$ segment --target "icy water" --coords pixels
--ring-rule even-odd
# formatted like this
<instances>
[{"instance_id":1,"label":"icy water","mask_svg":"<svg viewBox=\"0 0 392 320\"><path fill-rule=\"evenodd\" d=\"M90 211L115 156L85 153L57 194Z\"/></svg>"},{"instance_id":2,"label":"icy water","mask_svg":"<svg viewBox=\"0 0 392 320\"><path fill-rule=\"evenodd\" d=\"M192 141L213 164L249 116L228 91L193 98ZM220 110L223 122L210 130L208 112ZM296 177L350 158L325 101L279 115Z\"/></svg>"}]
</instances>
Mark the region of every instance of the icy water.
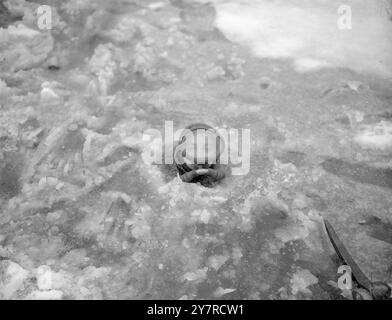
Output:
<instances>
[{"instance_id":1,"label":"icy water","mask_svg":"<svg viewBox=\"0 0 392 320\"><path fill-rule=\"evenodd\" d=\"M338 3L334 1L215 1L117 1L90 0L46 1L53 9L53 30L44 31L37 29L36 2L17 0L1 5L0 59L0 299L350 299L350 294L337 289L337 263L322 224L322 218L328 218L364 272L374 279L392 283L392 113L391 12L387 2L348 1L353 9L353 30L337 30ZM218 187L210 189L194 184L184 184L170 169L144 161L157 139L143 140L143 133L152 128L163 130L165 120L174 121L175 130L195 122L205 122L217 128L248 128L251 133L251 165L248 175L227 177Z\"/></svg>"}]
</instances>

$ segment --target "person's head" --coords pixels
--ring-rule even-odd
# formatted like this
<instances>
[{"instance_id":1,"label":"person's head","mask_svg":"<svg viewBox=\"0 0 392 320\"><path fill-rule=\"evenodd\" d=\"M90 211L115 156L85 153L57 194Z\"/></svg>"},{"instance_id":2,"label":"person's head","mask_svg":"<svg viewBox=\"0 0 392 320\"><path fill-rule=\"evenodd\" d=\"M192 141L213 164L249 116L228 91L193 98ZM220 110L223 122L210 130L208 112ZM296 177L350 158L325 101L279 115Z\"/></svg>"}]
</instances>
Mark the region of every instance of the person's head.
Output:
<instances>
[{"instance_id":1,"label":"person's head","mask_svg":"<svg viewBox=\"0 0 392 320\"><path fill-rule=\"evenodd\" d=\"M189 126L185 128L180 137L180 143L176 150L176 160L177 164L181 164L187 171L201 169L206 169L217 163L219 160L220 155L223 151L224 145L222 138L217 131L210 126L198 123Z\"/></svg>"}]
</instances>

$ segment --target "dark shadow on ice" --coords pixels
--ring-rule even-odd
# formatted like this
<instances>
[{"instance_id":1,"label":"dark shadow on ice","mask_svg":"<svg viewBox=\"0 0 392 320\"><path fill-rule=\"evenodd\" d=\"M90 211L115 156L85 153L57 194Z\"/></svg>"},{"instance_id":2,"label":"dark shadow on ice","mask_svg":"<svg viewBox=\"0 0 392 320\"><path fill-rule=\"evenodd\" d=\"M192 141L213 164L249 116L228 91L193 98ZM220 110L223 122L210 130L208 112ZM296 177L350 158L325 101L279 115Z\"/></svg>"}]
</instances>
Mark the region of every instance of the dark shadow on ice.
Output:
<instances>
[{"instance_id":1,"label":"dark shadow on ice","mask_svg":"<svg viewBox=\"0 0 392 320\"><path fill-rule=\"evenodd\" d=\"M392 244L392 225L390 222L386 222L375 216L372 216L367 220L365 224L368 228L368 235L376 239Z\"/></svg>"},{"instance_id":2,"label":"dark shadow on ice","mask_svg":"<svg viewBox=\"0 0 392 320\"><path fill-rule=\"evenodd\" d=\"M284 151L277 155L278 160L283 163L285 164L290 163L294 164L296 167L300 167L304 165L306 159L306 155L302 152L294 151Z\"/></svg>"},{"instance_id":3,"label":"dark shadow on ice","mask_svg":"<svg viewBox=\"0 0 392 320\"><path fill-rule=\"evenodd\" d=\"M372 167L362 163L350 163L340 159L331 158L326 160L322 163L323 169L332 174L337 176L341 178L347 178L351 180L366 184L369 184L386 188L392 189L392 170Z\"/></svg>"},{"instance_id":4,"label":"dark shadow on ice","mask_svg":"<svg viewBox=\"0 0 392 320\"><path fill-rule=\"evenodd\" d=\"M16 17L11 14L7 8L3 3L3 0L1 0L0 3L0 28L5 28L16 21L20 20L23 18L21 17Z\"/></svg>"},{"instance_id":5,"label":"dark shadow on ice","mask_svg":"<svg viewBox=\"0 0 392 320\"><path fill-rule=\"evenodd\" d=\"M6 154L4 163L0 164L0 198L9 199L17 195L21 190L20 178L21 172L23 165L22 157L17 154Z\"/></svg>"}]
</instances>

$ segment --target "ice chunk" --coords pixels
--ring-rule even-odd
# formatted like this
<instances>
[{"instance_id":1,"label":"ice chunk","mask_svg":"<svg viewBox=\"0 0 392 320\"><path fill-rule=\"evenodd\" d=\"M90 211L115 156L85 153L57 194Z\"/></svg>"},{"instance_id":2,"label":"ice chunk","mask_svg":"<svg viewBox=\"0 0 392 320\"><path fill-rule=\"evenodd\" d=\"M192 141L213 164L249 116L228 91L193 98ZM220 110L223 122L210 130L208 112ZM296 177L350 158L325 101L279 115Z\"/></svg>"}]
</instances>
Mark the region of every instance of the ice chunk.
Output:
<instances>
[{"instance_id":1,"label":"ice chunk","mask_svg":"<svg viewBox=\"0 0 392 320\"><path fill-rule=\"evenodd\" d=\"M37 285L40 290L50 290L52 287L52 281L53 275L51 270L50 267L46 266L40 266L37 270L37 277L38 275L37 281Z\"/></svg>"},{"instance_id":2,"label":"ice chunk","mask_svg":"<svg viewBox=\"0 0 392 320\"><path fill-rule=\"evenodd\" d=\"M302 194L299 194L293 201L292 207L295 209L304 209L308 207L308 200L306 196Z\"/></svg>"},{"instance_id":3,"label":"ice chunk","mask_svg":"<svg viewBox=\"0 0 392 320\"><path fill-rule=\"evenodd\" d=\"M243 255L242 251L240 247L234 247L232 252L232 256L234 263L234 264L238 264L243 256Z\"/></svg>"},{"instance_id":4,"label":"ice chunk","mask_svg":"<svg viewBox=\"0 0 392 320\"><path fill-rule=\"evenodd\" d=\"M355 26L348 30L341 30L338 25L340 16L338 10L342 4L337 0L325 1L321 0L309 1L290 0L284 1L271 1L267 0L251 1L224 1L214 0L217 11L216 25L225 35L230 40L248 46L256 56L263 58L290 58L294 60L295 67L300 71L307 71L327 67L345 67L354 69L358 71L374 72L388 77L392 76L391 47L392 26L389 20L380 15L381 1L361 1L349 0L345 3L352 8L352 15L355 11Z\"/></svg>"},{"instance_id":5,"label":"ice chunk","mask_svg":"<svg viewBox=\"0 0 392 320\"><path fill-rule=\"evenodd\" d=\"M88 9L91 8L92 4L92 2L91 1L79 0L70 0L66 2L65 2L62 4L62 8L66 10L66 12L72 15L75 15L80 13L80 11L83 11Z\"/></svg>"},{"instance_id":6,"label":"ice chunk","mask_svg":"<svg viewBox=\"0 0 392 320\"><path fill-rule=\"evenodd\" d=\"M54 41L50 33L41 33L22 24L17 25L19 26L11 26L7 29L0 29L0 50L2 53L2 58L8 62L1 65L0 71L15 71L23 69L29 69L39 65L45 61L53 49Z\"/></svg>"},{"instance_id":7,"label":"ice chunk","mask_svg":"<svg viewBox=\"0 0 392 320\"><path fill-rule=\"evenodd\" d=\"M137 239L144 239L148 237L149 237L151 230L150 226L142 222L139 223L135 225L132 229L132 236L136 238Z\"/></svg>"},{"instance_id":8,"label":"ice chunk","mask_svg":"<svg viewBox=\"0 0 392 320\"><path fill-rule=\"evenodd\" d=\"M218 270L224 265L229 258L228 256L222 255L215 255L217 256L213 256L209 257L208 261L208 265L212 268L217 271Z\"/></svg>"},{"instance_id":9,"label":"ice chunk","mask_svg":"<svg viewBox=\"0 0 392 320\"><path fill-rule=\"evenodd\" d=\"M9 299L23 286L23 282L27 279L29 272L21 267L21 266L11 261L4 261L0 263L0 276L1 274L0 283L0 299Z\"/></svg>"},{"instance_id":10,"label":"ice chunk","mask_svg":"<svg viewBox=\"0 0 392 320\"><path fill-rule=\"evenodd\" d=\"M309 234L309 230L306 228L302 226L290 225L290 226L279 228L275 230L275 236L280 240L285 243L291 241L293 241L306 238Z\"/></svg>"},{"instance_id":11,"label":"ice chunk","mask_svg":"<svg viewBox=\"0 0 392 320\"><path fill-rule=\"evenodd\" d=\"M293 294L295 295L300 292L307 294L311 294L311 291L307 288L310 286L318 283L318 278L313 275L309 270L299 269L293 274L293 276L290 281L291 285L291 289Z\"/></svg>"},{"instance_id":12,"label":"ice chunk","mask_svg":"<svg viewBox=\"0 0 392 320\"><path fill-rule=\"evenodd\" d=\"M372 126L370 125L364 127L364 130L359 133L354 137L354 141L362 147L364 148L385 151L392 150L392 122L382 121Z\"/></svg>"},{"instance_id":13,"label":"ice chunk","mask_svg":"<svg viewBox=\"0 0 392 320\"><path fill-rule=\"evenodd\" d=\"M208 268L206 266L205 268L199 269L194 272L188 272L184 274L181 278L182 281L200 281L205 279L207 275Z\"/></svg>"},{"instance_id":14,"label":"ice chunk","mask_svg":"<svg viewBox=\"0 0 392 320\"><path fill-rule=\"evenodd\" d=\"M59 96L50 88L43 88L41 91L40 96L41 102L48 102L55 101L59 99Z\"/></svg>"},{"instance_id":15,"label":"ice chunk","mask_svg":"<svg viewBox=\"0 0 392 320\"><path fill-rule=\"evenodd\" d=\"M356 92L360 91L358 90L364 87L362 83L359 81L347 81L346 86L347 84L347 87Z\"/></svg>"},{"instance_id":16,"label":"ice chunk","mask_svg":"<svg viewBox=\"0 0 392 320\"><path fill-rule=\"evenodd\" d=\"M54 290L44 291L35 290L28 295L26 299L29 300L61 300L63 297L63 292L58 290Z\"/></svg>"},{"instance_id":17,"label":"ice chunk","mask_svg":"<svg viewBox=\"0 0 392 320\"><path fill-rule=\"evenodd\" d=\"M41 33L33 29L31 29L22 24L20 24L16 26L9 26L8 29L8 34L9 36L31 38L41 35L39 34Z\"/></svg>"},{"instance_id":18,"label":"ice chunk","mask_svg":"<svg viewBox=\"0 0 392 320\"><path fill-rule=\"evenodd\" d=\"M106 95L110 86L114 80L116 71L118 67L115 58L115 53L116 49L113 45L109 43L110 44L102 44L98 45L94 52L94 54L90 60L89 63L91 70L97 77L99 85L100 92L102 95Z\"/></svg>"},{"instance_id":19,"label":"ice chunk","mask_svg":"<svg viewBox=\"0 0 392 320\"><path fill-rule=\"evenodd\" d=\"M222 296L233 292L237 290L236 289L232 289L228 288L225 289L221 287L219 287L214 291L213 296L217 298L222 297Z\"/></svg>"},{"instance_id":20,"label":"ice chunk","mask_svg":"<svg viewBox=\"0 0 392 320\"><path fill-rule=\"evenodd\" d=\"M36 271L37 281L37 285L40 290L47 290L58 289L62 287L62 286L66 284L66 280L64 276L64 275L59 272L56 272L52 271L50 267L45 265L41 265L43 266L38 267Z\"/></svg>"},{"instance_id":21,"label":"ice chunk","mask_svg":"<svg viewBox=\"0 0 392 320\"><path fill-rule=\"evenodd\" d=\"M164 2L156 2L148 4L148 8L152 10L159 10L165 7L166 3Z\"/></svg>"},{"instance_id":22,"label":"ice chunk","mask_svg":"<svg viewBox=\"0 0 392 320\"><path fill-rule=\"evenodd\" d=\"M210 219L211 214L210 213L208 210L204 209L201 213L200 215L200 219L204 224L208 224Z\"/></svg>"}]
</instances>

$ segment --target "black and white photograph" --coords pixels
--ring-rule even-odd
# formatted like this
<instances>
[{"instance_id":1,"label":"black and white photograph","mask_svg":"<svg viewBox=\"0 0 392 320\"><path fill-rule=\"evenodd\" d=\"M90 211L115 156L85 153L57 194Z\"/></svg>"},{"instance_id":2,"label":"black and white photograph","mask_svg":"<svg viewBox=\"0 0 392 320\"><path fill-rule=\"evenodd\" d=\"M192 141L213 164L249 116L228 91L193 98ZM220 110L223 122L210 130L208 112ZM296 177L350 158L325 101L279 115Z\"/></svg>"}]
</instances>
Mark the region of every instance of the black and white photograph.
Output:
<instances>
[{"instance_id":1,"label":"black and white photograph","mask_svg":"<svg viewBox=\"0 0 392 320\"><path fill-rule=\"evenodd\" d=\"M192 320L192 315L212 317L248 315L247 303L276 300L392 300L392 0L0 0L0 300L129 300L136 309L138 301L143 303L140 319L163 316Z\"/></svg>"}]
</instances>

